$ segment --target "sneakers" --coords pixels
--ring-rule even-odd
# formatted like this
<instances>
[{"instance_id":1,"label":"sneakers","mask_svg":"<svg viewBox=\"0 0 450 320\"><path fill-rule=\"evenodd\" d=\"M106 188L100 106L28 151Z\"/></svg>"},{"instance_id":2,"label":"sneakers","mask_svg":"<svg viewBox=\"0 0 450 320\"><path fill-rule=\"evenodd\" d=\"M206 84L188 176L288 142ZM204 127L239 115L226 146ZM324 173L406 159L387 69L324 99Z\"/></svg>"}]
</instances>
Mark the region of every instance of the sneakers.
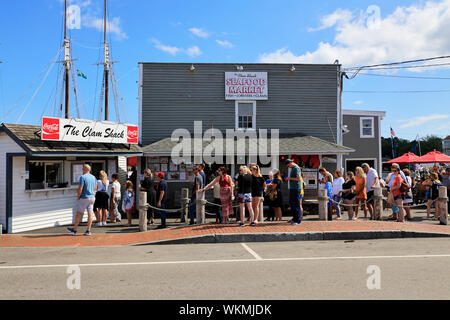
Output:
<instances>
[{"instance_id":1,"label":"sneakers","mask_svg":"<svg viewBox=\"0 0 450 320\"><path fill-rule=\"evenodd\" d=\"M250 225L251 226L256 226L256 223L255 222L251 222Z\"/></svg>"},{"instance_id":2,"label":"sneakers","mask_svg":"<svg viewBox=\"0 0 450 320\"><path fill-rule=\"evenodd\" d=\"M91 236L91 233L88 229L84 234L84 236Z\"/></svg>"},{"instance_id":3,"label":"sneakers","mask_svg":"<svg viewBox=\"0 0 450 320\"><path fill-rule=\"evenodd\" d=\"M240 224L239 222L239 227L245 227L245 225L242 221Z\"/></svg>"},{"instance_id":4,"label":"sneakers","mask_svg":"<svg viewBox=\"0 0 450 320\"><path fill-rule=\"evenodd\" d=\"M159 227L158 225L156 229L162 229L166 228L166 225L159 225Z\"/></svg>"},{"instance_id":5,"label":"sneakers","mask_svg":"<svg viewBox=\"0 0 450 320\"><path fill-rule=\"evenodd\" d=\"M76 236L77 231L76 231L72 228L67 228L67 230L66 228L67 232L69 232L72 236Z\"/></svg>"},{"instance_id":6,"label":"sneakers","mask_svg":"<svg viewBox=\"0 0 450 320\"><path fill-rule=\"evenodd\" d=\"M97 225L99 227L103 226L103 223L102 222L98 222Z\"/></svg>"},{"instance_id":7,"label":"sneakers","mask_svg":"<svg viewBox=\"0 0 450 320\"><path fill-rule=\"evenodd\" d=\"M106 220L105 222L102 223L102 226L106 226L107 224Z\"/></svg>"}]
</instances>

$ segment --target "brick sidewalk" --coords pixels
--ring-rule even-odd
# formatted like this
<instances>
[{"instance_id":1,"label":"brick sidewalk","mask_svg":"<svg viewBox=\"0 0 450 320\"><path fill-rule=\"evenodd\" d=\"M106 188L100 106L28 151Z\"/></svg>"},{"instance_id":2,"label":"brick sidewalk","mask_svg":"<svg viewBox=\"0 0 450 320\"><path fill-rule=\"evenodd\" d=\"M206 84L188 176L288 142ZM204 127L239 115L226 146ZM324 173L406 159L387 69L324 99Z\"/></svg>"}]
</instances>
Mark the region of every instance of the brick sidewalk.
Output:
<instances>
[{"instance_id":1,"label":"brick sidewalk","mask_svg":"<svg viewBox=\"0 0 450 320\"><path fill-rule=\"evenodd\" d=\"M95 234L95 228L93 235L89 237L84 236L81 234L75 237L65 234L56 234L40 235L32 234L10 235L0 235L0 247L63 247L94 246L106 246L129 245L182 239L207 235L224 234L287 233L339 232L372 231L404 231L450 235L450 227L436 224L403 223L380 221L340 221L304 221L301 225L293 226L285 222L266 222L253 227L248 226L244 227L238 227L237 224L221 225L209 224L197 226L189 226L177 227L160 230L153 230L145 232L133 233L99 234Z\"/></svg>"}]
</instances>

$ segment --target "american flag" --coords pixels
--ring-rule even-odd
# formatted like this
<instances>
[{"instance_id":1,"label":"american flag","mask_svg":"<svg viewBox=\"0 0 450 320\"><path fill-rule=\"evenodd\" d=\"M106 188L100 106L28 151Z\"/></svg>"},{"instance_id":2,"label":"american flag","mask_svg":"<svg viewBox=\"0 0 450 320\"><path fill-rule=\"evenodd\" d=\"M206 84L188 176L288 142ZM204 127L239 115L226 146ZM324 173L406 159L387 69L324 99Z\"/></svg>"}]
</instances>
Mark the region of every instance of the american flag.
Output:
<instances>
[{"instance_id":1,"label":"american flag","mask_svg":"<svg viewBox=\"0 0 450 320\"><path fill-rule=\"evenodd\" d=\"M396 136L394 130L391 128L393 127L390 128L391 136L395 137Z\"/></svg>"}]
</instances>

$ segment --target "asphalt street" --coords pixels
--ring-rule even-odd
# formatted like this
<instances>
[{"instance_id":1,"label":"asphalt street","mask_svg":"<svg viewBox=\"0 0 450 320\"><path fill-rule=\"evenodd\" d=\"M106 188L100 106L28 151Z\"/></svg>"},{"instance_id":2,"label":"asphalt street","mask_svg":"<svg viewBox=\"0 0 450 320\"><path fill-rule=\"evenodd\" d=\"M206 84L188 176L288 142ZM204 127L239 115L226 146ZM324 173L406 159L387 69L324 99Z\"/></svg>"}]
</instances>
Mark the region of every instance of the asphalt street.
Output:
<instances>
[{"instance_id":1,"label":"asphalt street","mask_svg":"<svg viewBox=\"0 0 450 320\"><path fill-rule=\"evenodd\" d=\"M336 241L282 242L178 245L154 245L107 247L59 248L0 248L0 299L204 299L236 300L247 299L353 299L450 299L450 238L434 238L430 239L399 239L356 241L352 242Z\"/></svg>"}]
</instances>

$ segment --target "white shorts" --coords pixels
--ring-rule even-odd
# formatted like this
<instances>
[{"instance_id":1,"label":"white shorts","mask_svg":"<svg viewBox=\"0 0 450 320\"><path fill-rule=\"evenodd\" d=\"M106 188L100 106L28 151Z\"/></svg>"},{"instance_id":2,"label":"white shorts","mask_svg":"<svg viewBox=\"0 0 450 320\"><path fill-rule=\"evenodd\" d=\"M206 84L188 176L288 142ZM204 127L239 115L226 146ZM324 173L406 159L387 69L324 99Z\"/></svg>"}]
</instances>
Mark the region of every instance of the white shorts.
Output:
<instances>
[{"instance_id":1,"label":"white shorts","mask_svg":"<svg viewBox=\"0 0 450 320\"><path fill-rule=\"evenodd\" d=\"M85 209L86 211L87 209L88 213L93 212L95 211L93 209L95 201L95 198L90 198L86 199L81 199L77 200L76 211L79 212L84 213Z\"/></svg>"}]
</instances>

